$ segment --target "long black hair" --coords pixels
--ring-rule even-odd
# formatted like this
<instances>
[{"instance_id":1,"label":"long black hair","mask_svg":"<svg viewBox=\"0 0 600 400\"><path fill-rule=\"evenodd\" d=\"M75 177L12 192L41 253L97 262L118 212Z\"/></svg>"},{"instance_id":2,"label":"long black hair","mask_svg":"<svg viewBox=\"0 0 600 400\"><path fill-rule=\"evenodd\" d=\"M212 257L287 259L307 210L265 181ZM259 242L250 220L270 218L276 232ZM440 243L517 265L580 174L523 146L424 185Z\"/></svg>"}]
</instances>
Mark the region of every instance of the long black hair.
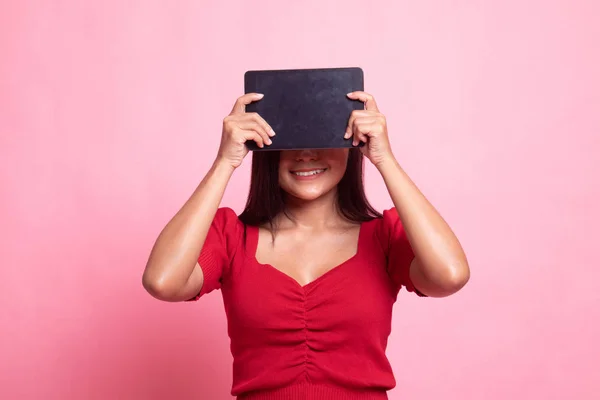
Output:
<instances>
[{"instance_id":1,"label":"long black hair","mask_svg":"<svg viewBox=\"0 0 600 400\"><path fill-rule=\"evenodd\" d=\"M281 213L286 213L285 195L279 184L279 169L280 151L259 151L252 154L252 162L250 188L245 208L238 218L246 225L259 226L266 224L270 226L273 235L277 227L274 224L275 217ZM364 190L363 177L364 156L358 148L351 148L349 152L346 170L337 187L337 209L343 217L352 222L364 222L382 217L382 214L372 207L367 198Z\"/></svg>"}]
</instances>

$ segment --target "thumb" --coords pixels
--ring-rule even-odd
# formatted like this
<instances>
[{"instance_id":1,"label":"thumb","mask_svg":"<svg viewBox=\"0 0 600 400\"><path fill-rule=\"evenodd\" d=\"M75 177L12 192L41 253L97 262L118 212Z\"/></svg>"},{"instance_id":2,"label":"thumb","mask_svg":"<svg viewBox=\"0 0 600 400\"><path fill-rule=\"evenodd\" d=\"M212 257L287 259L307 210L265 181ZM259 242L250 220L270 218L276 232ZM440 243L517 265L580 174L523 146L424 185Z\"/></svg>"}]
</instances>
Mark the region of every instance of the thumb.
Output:
<instances>
[{"instance_id":1,"label":"thumb","mask_svg":"<svg viewBox=\"0 0 600 400\"><path fill-rule=\"evenodd\" d=\"M369 94L362 91L357 91L346 94L348 98L355 100L358 100L364 103L366 111L372 111L379 112L378 107L373 96Z\"/></svg>"},{"instance_id":2,"label":"thumb","mask_svg":"<svg viewBox=\"0 0 600 400\"><path fill-rule=\"evenodd\" d=\"M258 93L248 93L238 98L234 105L232 109L231 114L235 114L244 113L247 105L255 101L262 99L265 95Z\"/></svg>"}]
</instances>

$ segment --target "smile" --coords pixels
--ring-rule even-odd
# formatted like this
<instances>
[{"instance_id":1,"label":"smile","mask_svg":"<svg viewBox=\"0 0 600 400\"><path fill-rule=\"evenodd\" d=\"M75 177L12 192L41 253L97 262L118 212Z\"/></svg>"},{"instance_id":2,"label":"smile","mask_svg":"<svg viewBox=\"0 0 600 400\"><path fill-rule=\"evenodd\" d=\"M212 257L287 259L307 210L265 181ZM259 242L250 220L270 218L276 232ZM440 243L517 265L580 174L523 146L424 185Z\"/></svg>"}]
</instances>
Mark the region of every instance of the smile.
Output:
<instances>
[{"instance_id":1,"label":"smile","mask_svg":"<svg viewBox=\"0 0 600 400\"><path fill-rule=\"evenodd\" d=\"M292 174L303 177L318 175L324 172L327 169L314 169L316 170L304 171L293 171Z\"/></svg>"}]
</instances>

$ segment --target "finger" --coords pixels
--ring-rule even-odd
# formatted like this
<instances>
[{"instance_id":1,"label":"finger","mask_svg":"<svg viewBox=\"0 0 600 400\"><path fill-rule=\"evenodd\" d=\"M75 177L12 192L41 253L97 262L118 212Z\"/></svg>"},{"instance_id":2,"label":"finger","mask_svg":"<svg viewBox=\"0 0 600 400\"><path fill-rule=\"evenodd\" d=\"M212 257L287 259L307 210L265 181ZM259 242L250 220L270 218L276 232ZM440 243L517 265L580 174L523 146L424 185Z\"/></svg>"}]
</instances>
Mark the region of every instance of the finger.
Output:
<instances>
[{"instance_id":1,"label":"finger","mask_svg":"<svg viewBox=\"0 0 600 400\"><path fill-rule=\"evenodd\" d=\"M262 136L257 133L256 131L250 130L243 130L242 133L245 140L248 141L250 140L255 142L259 148L264 148L264 144Z\"/></svg>"},{"instance_id":2,"label":"finger","mask_svg":"<svg viewBox=\"0 0 600 400\"><path fill-rule=\"evenodd\" d=\"M231 114L237 114L245 112L246 105L258 100L262 99L265 95L258 93L248 93L238 98L235 103L232 109Z\"/></svg>"},{"instance_id":3,"label":"finger","mask_svg":"<svg viewBox=\"0 0 600 400\"><path fill-rule=\"evenodd\" d=\"M242 130L247 131L254 131L260 135L264 142L268 145L272 144L272 142L264 127L257 121L253 119L248 119L239 122L238 125Z\"/></svg>"},{"instance_id":4,"label":"finger","mask_svg":"<svg viewBox=\"0 0 600 400\"><path fill-rule=\"evenodd\" d=\"M353 139L353 145L356 146L361 142L363 142L366 144L368 141L368 136L361 132L357 131L355 131Z\"/></svg>"},{"instance_id":5,"label":"finger","mask_svg":"<svg viewBox=\"0 0 600 400\"><path fill-rule=\"evenodd\" d=\"M347 139L351 138L353 136L354 126L359 115L358 112L360 112L356 110L351 113L344 138Z\"/></svg>"},{"instance_id":6,"label":"finger","mask_svg":"<svg viewBox=\"0 0 600 400\"><path fill-rule=\"evenodd\" d=\"M356 111L354 112L353 112L349 120L349 126L354 125L358 123L363 123L367 122L372 123L377 121L378 115L371 112L365 111Z\"/></svg>"},{"instance_id":7,"label":"finger","mask_svg":"<svg viewBox=\"0 0 600 400\"><path fill-rule=\"evenodd\" d=\"M381 114L375 113L373 111L359 110L354 110L351 114L346 131L345 138L347 139L352 136L352 128L353 126L359 118L368 118L371 120Z\"/></svg>"},{"instance_id":8,"label":"finger","mask_svg":"<svg viewBox=\"0 0 600 400\"><path fill-rule=\"evenodd\" d=\"M355 111L351 115L345 136L346 139L350 138L353 134L353 130L355 125L361 123L359 124L370 123L377 123L377 116L371 112L363 111Z\"/></svg>"},{"instance_id":9,"label":"finger","mask_svg":"<svg viewBox=\"0 0 600 400\"><path fill-rule=\"evenodd\" d=\"M354 118L351 117L348 123L344 137L344 139L348 139L352 137L353 133L353 130Z\"/></svg>"},{"instance_id":10,"label":"finger","mask_svg":"<svg viewBox=\"0 0 600 400\"><path fill-rule=\"evenodd\" d=\"M354 100L358 100L364 103L366 111L379 111L378 107L375 100L373 96L365 92L361 91L357 91L346 94L349 98Z\"/></svg>"},{"instance_id":11,"label":"finger","mask_svg":"<svg viewBox=\"0 0 600 400\"><path fill-rule=\"evenodd\" d=\"M368 141L368 139L375 128L375 121L369 121L362 120L359 122L354 125L353 137L354 135L353 144L355 147L358 143L362 141L366 144Z\"/></svg>"},{"instance_id":12,"label":"finger","mask_svg":"<svg viewBox=\"0 0 600 400\"><path fill-rule=\"evenodd\" d=\"M267 134L271 137L275 136L275 133L271 126L258 113L247 113L246 116L260 124Z\"/></svg>"}]
</instances>

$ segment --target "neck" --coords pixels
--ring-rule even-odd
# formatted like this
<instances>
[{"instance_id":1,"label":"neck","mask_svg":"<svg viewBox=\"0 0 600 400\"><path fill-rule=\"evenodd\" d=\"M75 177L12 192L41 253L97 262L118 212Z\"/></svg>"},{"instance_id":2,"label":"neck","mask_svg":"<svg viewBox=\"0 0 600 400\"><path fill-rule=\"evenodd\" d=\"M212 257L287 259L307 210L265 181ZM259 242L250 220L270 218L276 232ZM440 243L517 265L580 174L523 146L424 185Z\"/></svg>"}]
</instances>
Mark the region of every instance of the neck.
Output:
<instances>
[{"instance_id":1,"label":"neck","mask_svg":"<svg viewBox=\"0 0 600 400\"><path fill-rule=\"evenodd\" d=\"M287 196L286 203L288 213L292 219L283 216L285 223L290 223L296 226L306 228L320 228L334 224L340 220L340 216L337 207L337 191L333 190L317 199L308 201L299 199L292 196Z\"/></svg>"}]
</instances>

